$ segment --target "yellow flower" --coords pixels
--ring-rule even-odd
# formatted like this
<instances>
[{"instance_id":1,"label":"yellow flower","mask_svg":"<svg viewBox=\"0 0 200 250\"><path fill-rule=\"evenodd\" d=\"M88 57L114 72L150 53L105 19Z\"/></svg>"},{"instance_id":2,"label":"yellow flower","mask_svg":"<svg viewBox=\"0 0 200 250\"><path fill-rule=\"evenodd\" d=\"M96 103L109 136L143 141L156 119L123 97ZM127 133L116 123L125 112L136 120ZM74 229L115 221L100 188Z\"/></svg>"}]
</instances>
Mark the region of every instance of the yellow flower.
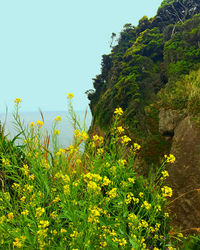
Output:
<instances>
[{"instance_id":1,"label":"yellow flower","mask_svg":"<svg viewBox=\"0 0 200 250\"><path fill-rule=\"evenodd\" d=\"M30 125L30 127L34 127L35 126L34 122L31 122Z\"/></svg>"},{"instance_id":2,"label":"yellow flower","mask_svg":"<svg viewBox=\"0 0 200 250\"><path fill-rule=\"evenodd\" d=\"M9 159L2 158L2 164L5 165L10 165L10 163Z\"/></svg>"},{"instance_id":3,"label":"yellow flower","mask_svg":"<svg viewBox=\"0 0 200 250\"><path fill-rule=\"evenodd\" d=\"M146 201L145 200L141 206L141 207L145 207L148 211L151 207L151 204L150 204Z\"/></svg>"},{"instance_id":4,"label":"yellow flower","mask_svg":"<svg viewBox=\"0 0 200 250\"><path fill-rule=\"evenodd\" d=\"M29 176L29 180L34 180L35 179L35 175L33 174Z\"/></svg>"},{"instance_id":5,"label":"yellow flower","mask_svg":"<svg viewBox=\"0 0 200 250\"><path fill-rule=\"evenodd\" d=\"M93 141L98 141L99 140L99 136L98 135L94 135L93 137Z\"/></svg>"},{"instance_id":6,"label":"yellow flower","mask_svg":"<svg viewBox=\"0 0 200 250\"><path fill-rule=\"evenodd\" d=\"M101 188L95 183L97 182L89 181L87 185L88 191L91 191L97 193L101 191Z\"/></svg>"},{"instance_id":7,"label":"yellow flower","mask_svg":"<svg viewBox=\"0 0 200 250\"><path fill-rule=\"evenodd\" d=\"M141 146L139 144L135 143L134 144L134 151L140 150Z\"/></svg>"},{"instance_id":8,"label":"yellow flower","mask_svg":"<svg viewBox=\"0 0 200 250\"><path fill-rule=\"evenodd\" d=\"M22 247L22 244L20 240L21 239L15 238L15 241L13 243L13 247L17 246L15 247L20 248Z\"/></svg>"},{"instance_id":9,"label":"yellow flower","mask_svg":"<svg viewBox=\"0 0 200 250\"><path fill-rule=\"evenodd\" d=\"M31 141L31 138L28 138L24 140L24 143L27 144Z\"/></svg>"},{"instance_id":10,"label":"yellow flower","mask_svg":"<svg viewBox=\"0 0 200 250\"><path fill-rule=\"evenodd\" d=\"M63 233L67 232L67 230L62 228L61 227L60 232Z\"/></svg>"},{"instance_id":11,"label":"yellow flower","mask_svg":"<svg viewBox=\"0 0 200 250\"><path fill-rule=\"evenodd\" d=\"M169 176L169 173L165 170L161 172L163 176L164 179Z\"/></svg>"},{"instance_id":12,"label":"yellow flower","mask_svg":"<svg viewBox=\"0 0 200 250\"><path fill-rule=\"evenodd\" d=\"M26 209L20 213L23 215L24 215L24 216L29 214L29 211Z\"/></svg>"},{"instance_id":13,"label":"yellow flower","mask_svg":"<svg viewBox=\"0 0 200 250\"><path fill-rule=\"evenodd\" d=\"M120 127L117 127L117 129L120 134L124 132L124 130L122 126L118 126Z\"/></svg>"},{"instance_id":14,"label":"yellow flower","mask_svg":"<svg viewBox=\"0 0 200 250\"><path fill-rule=\"evenodd\" d=\"M77 137L80 137L81 136L81 132L79 130L75 129L74 131L74 135Z\"/></svg>"},{"instance_id":15,"label":"yellow flower","mask_svg":"<svg viewBox=\"0 0 200 250\"><path fill-rule=\"evenodd\" d=\"M55 129L54 132L55 135L59 135L59 130Z\"/></svg>"},{"instance_id":16,"label":"yellow flower","mask_svg":"<svg viewBox=\"0 0 200 250\"><path fill-rule=\"evenodd\" d=\"M104 153L104 150L102 148L98 148L100 149L97 149L97 154L100 155Z\"/></svg>"},{"instance_id":17,"label":"yellow flower","mask_svg":"<svg viewBox=\"0 0 200 250\"><path fill-rule=\"evenodd\" d=\"M43 121L38 120L37 119L36 124L40 129L43 125L45 123Z\"/></svg>"},{"instance_id":18,"label":"yellow flower","mask_svg":"<svg viewBox=\"0 0 200 250\"><path fill-rule=\"evenodd\" d=\"M166 186L165 186L162 188L161 189L163 193L163 195L162 193L163 197L171 197L172 195L172 189L170 187Z\"/></svg>"},{"instance_id":19,"label":"yellow flower","mask_svg":"<svg viewBox=\"0 0 200 250\"><path fill-rule=\"evenodd\" d=\"M56 219L57 215L58 216L54 210L50 215L53 219Z\"/></svg>"},{"instance_id":20,"label":"yellow flower","mask_svg":"<svg viewBox=\"0 0 200 250\"><path fill-rule=\"evenodd\" d=\"M123 159L119 159L121 160L118 160L119 165L120 165L124 166L127 162L127 161Z\"/></svg>"},{"instance_id":21,"label":"yellow flower","mask_svg":"<svg viewBox=\"0 0 200 250\"><path fill-rule=\"evenodd\" d=\"M164 217L167 217L165 218L169 217L169 213L164 213Z\"/></svg>"},{"instance_id":22,"label":"yellow flower","mask_svg":"<svg viewBox=\"0 0 200 250\"><path fill-rule=\"evenodd\" d=\"M142 192L140 192L139 195L142 199L144 197L144 193Z\"/></svg>"},{"instance_id":23,"label":"yellow flower","mask_svg":"<svg viewBox=\"0 0 200 250\"><path fill-rule=\"evenodd\" d=\"M117 197L117 188L114 188L109 191L107 193L110 198L113 199Z\"/></svg>"},{"instance_id":24,"label":"yellow flower","mask_svg":"<svg viewBox=\"0 0 200 250\"><path fill-rule=\"evenodd\" d=\"M67 99L71 99L75 96L74 95L73 93L67 93Z\"/></svg>"},{"instance_id":25,"label":"yellow flower","mask_svg":"<svg viewBox=\"0 0 200 250\"><path fill-rule=\"evenodd\" d=\"M59 121L61 121L61 117L59 116L57 116L54 120L58 122Z\"/></svg>"},{"instance_id":26,"label":"yellow flower","mask_svg":"<svg viewBox=\"0 0 200 250\"><path fill-rule=\"evenodd\" d=\"M41 228L45 228L49 226L49 221L47 221L41 220L40 223L41 224L37 227Z\"/></svg>"},{"instance_id":27,"label":"yellow flower","mask_svg":"<svg viewBox=\"0 0 200 250\"><path fill-rule=\"evenodd\" d=\"M45 212L45 209L40 207L38 208L36 208L36 212L35 217L39 217L43 215L42 214Z\"/></svg>"},{"instance_id":28,"label":"yellow flower","mask_svg":"<svg viewBox=\"0 0 200 250\"><path fill-rule=\"evenodd\" d=\"M83 131L82 132L82 138L83 140L87 140L89 137L87 133Z\"/></svg>"},{"instance_id":29,"label":"yellow flower","mask_svg":"<svg viewBox=\"0 0 200 250\"><path fill-rule=\"evenodd\" d=\"M135 180L132 178L128 178L128 181L131 183L135 183Z\"/></svg>"},{"instance_id":30,"label":"yellow flower","mask_svg":"<svg viewBox=\"0 0 200 250\"><path fill-rule=\"evenodd\" d=\"M116 108L114 112L114 114L118 115L122 115L123 113L123 112L122 108L118 107L120 108Z\"/></svg>"},{"instance_id":31,"label":"yellow flower","mask_svg":"<svg viewBox=\"0 0 200 250\"><path fill-rule=\"evenodd\" d=\"M22 102L22 99L20 98L16 98L14 102L16 105L17 105Z\"/></svg>"},{"instance_id":32,"label":"yellow flower","mask_svg":"<svg viewBox=\"0 0 200 250\"><path fill-rule=\"evenodd\" d=\"M12 212L7 215L8 217L8 219L13 219L14 218L14 214Z\"/></svg>"},{"instance_id":33,"label":"yellow flower","mask_svg":"<svg viewBox=\"0 0 200 250\"><path fill-rule=\"evenodd\" d=\"M128 144L129 141L131 141L131 139L125 135L121 137L122 141L122 144Z\"/></svg>"},{"instance_id":34,"label":"yellow flower","mask_svg":"<svg viewBox=\"0 0 200 250\"><path fill-rule=\"evenodd\" d=\"M174 155L170 154L169 156L165 155L163 156L166 158L166 162L169 163L174 163L176 158L175 157Z\"/></svg>"},{"instance_id":35,"label":"yellow flower","mask_svg":"<svg viewBox=\"0 0 200 250\"><path fill-rule=\"evenodd\" d=\"M25 196L21 196L23 197L19 199L23 202L24 202L26 198Z\"/></svg>"},{"instance_id":36,"label":"yellow flower","mask_svg":"<svg viewBox=\"0 0 200 250\"><path fill-rule=\"evenodd\" d=\"M111 182L106 175L105 177L104 175L102 186L108 186Z\"/></svg>"},{"instance_id":37,"label":"yellow flower","mask_svg":"<svg viewBox=\"0 0 200 250\"><path fill-rule=\"evenodd\" d=\"M81 162L80 158L79 160L78 158L76 161L77 164L80 164Z\"/></svg>"}]
</instances>

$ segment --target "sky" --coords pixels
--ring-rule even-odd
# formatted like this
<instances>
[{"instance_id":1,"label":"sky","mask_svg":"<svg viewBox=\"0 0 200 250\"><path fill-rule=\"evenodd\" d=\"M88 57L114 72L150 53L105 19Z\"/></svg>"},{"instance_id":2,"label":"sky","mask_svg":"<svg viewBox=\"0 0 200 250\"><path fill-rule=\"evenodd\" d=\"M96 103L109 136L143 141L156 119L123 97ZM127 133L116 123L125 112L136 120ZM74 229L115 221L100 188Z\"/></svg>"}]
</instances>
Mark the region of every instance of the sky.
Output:
<instances>
[{"instance_id":1,"label":"sky","mask_svg":"<svg viewBox=\"0 0 200 250\"><path fill-rule=\"evenodd\" d=\"M139 20L145 15L149 17L154 16L162 0L70 0L0 0L0 31L1 35L0 44L0 112L5 112L7 105L9 113L13 111L15 97L24 100L21 104L21 111L38 111L38 107L44 111L55 111L67 109L67 93L74 93L73 104L75 110L85 110L88 106L88 100L85 91L93 88L93 83L92 78L101 73L101 59L103 54L109 54L111 50L110 45L110 40L112 32L119 34L125 24L130 23L137 26Z\"/></svg>"}]
</instances>

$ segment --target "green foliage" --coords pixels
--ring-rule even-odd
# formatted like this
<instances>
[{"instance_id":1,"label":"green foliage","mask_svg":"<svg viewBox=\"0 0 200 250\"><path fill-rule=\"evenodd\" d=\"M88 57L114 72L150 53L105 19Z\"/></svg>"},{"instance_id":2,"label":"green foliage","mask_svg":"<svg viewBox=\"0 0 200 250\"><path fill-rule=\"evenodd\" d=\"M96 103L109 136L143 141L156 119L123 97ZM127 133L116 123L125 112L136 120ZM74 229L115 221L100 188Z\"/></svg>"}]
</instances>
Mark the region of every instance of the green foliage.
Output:
<instances>
[{"instance_id":1,"label":"green foliage","mask_svg":"<svg viewBox=\"0 0 200 250\"><path fill-rule=\"evenodd\" d=\"M191 71L189 75L187 75L172 85L168 84L165 89L162 89L159 94L160 100L162 104L162 106L168 109L175 109L181 110L185 109L186 110L188 114L190 114L194 116L199 116L200 112L200 69L196 71Z\"/></svg>"},{"instance_id":2,"label":"green foliage","mask_svg":"<svg viewBox=\"0 0 200 250\"><path fill-rule=\"evenodd\" d=\"M169 5L173 3L175 0L163 0L159 8L159 9Z\"/></svg>"},{"instance_id":3,"label":"green foliage","mask_svg":"<svg viewBox=\"0 0 200 250\"><path fill-rule=\"evenodd\" d=\"M96 77L94 84L96 90L91 99L91 108L94 120L94 125L91 129L91 132L97 124L104 132L109 131L111 123L113 110L117 107L122 107L124 111L122 119L128 130L131 137L140 141L146 151L144 155L147 163L152 162L159 162L161 151L168 152L170 147L170 143L165 143L165 139L159 134L158 117L160 106L157 106L157 112L153 108L147 115L145 108L157 103L157 99L161 99L161 106L165 108L186 109L190 114L195 115L199 113L199 92L197 88L186 82L191 80L185 80L184 76L188 75L191 70L198 70L200 62L200 15L195 15L184 22L180 22L174 23L174 16L165 23L165 16L162 16L162 10L155 18L149 19L145 16L139 20L138 26L134 27L130 24L126 24L120 35L118 43L112 50L107 59L103 56L102 73ZM174 0L162 1L161 8L172 4ZM157 145L160 139L160 151L154 149L153 145ZM150 152L147 158L146 152ZM163 22L159 21L161 18Z\"/></svg>"},{"instance_id":4,"label":"green foliage","mask_svg":"<svg viewBox=\"0 0 200 250\"><path fill-rule=\"evenodd\" d=\"M9 249L17 248L32 249L111 249L126 249L159 248L163 249L177 244L170 235L170 219L167 208L167 197L171 197L173 191L165 185L165 180L168 174L165 169L174 161L173 156L169 156L164 159L161 166L146 179L136 174L133 169L135 155L139 153L140 147L137 143L131 143L131 139L127 135L121 125L120 117L124 113L120 108L115 110L110 132L111 136L110 141L106 141L103 137L96 134L89 139L87 133L76 125L80 123L76 119L69 97L69 111L75 127L73 144L66 148L58 148L56 127L61 118L56 116L51 134L53 141L53 151L49 150L41 129L43 123L38 120L36 124L32 123L30 127L21 127L20 119L18 115L14 115L24 138L21 143L25 157L29 161L21 160L23 164L17 164L17 156L6 150L2 154L3 159L2 164L5 170L11 174L10 179L15 179L11 189L7 186L0 190L0 240L2 248ZM84 152L80 150L81 144L87 140L87 146ZM15 161L7 161L12 157ZM18 104L16 110L18 114ZM11 192L15 193L14 197Z\"/></svg>"}]
</instances>

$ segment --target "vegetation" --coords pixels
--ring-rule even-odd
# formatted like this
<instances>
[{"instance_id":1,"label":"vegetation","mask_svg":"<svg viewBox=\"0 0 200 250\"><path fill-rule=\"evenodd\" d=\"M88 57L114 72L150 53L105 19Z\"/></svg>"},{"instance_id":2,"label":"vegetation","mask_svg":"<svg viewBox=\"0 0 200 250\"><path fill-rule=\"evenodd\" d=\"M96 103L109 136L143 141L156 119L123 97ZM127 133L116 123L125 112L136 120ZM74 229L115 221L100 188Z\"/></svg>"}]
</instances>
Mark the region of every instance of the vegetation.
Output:
<instances>
[{"instance_id":1,"label":"vegetation","mask_svg":"<svg viewBox=\"0 0 200 250\"><path fill-rule=\"evenodd\" d=\"M159 16L149 19L145 16L140 20L137 28L129 24L125 25L123 30L120 35L118 44L112 48L111 54L103 56L102 67L102 73L94 79L94 85L95 91L88 96L93 117L93 126L90 130L92 132L96 125L105 134L111 125L112 111L116 106L122 107L124 111L122 118L131 139L138 141L141 144L144 151L145 161L148 166L153 162L158 163L161 155L169 153L170 145L159 132L159 126L158 111L161 106L167 109L170 105L173 106L183 107L187 101L182 99L189 95L183 92L188 88L197 91L190 101L190 106L189 110L194 114L196 110L199 110L198 95L198 88L195 81L190 78L190 84L183 86L182 79L193 70L198 71L200 64L200 49L199 45L200 33L200 14L193 15L185 17L186 21L182 20L174 21L174 15L170 15L168 22L165 22L165 10L163 6L170 5L175 1L163 1L162 5L163 13L159 12ZM162 152L151 148L153 143L157 143L157 148L162 148ZM162 98L167 99L167 95L173 97L172 104L170 98L166 101L161 101ZM183 7L186 2L176 1ZM176 15L179 15L179 9L176 9ZM159 21L161 18L163 22Z\"/></svg>"},{"instance_id":2,"label":"vegetation","mask_svg":"<svg viewBox=\"0 0 200 250\"><path fill-rule=\"evenodd\" d=\"M172 194L172 189L164 183L168 175L167 169L175 160L173 155L165 156L161 165L156 173L151 173L147 179L137 175L133 168L134 158L140 151L140 147L137 143L133 143L126 133L120 122L123 112L122 108L116 108L113 117L113 124L110 131L111 139L108 143L100 136L96 134L92 136L90 140L86 132L80 128L71 102L72 94L68 94L69 110L75 126L73 144L66 148L60 148L57 139L59 132L56 127L62 117L56 116L51 134L53 145L52 152L48 148L50 137L41 132L44 121L31 122L30 126L23 126L19 115L19 111L21 99L16 99L16 109L14 114L20 133L15 139L21 141L18 146L9 141L1 131L0 147L1 157L0 171L1 175L0 206L0 245L6 249L20 248L29 249L148 249L171 249L179 243L183 242L184 238L180 232L174 232L170 225L169 213L167 209L168 199ZM86 148L84 152L80 148L86 141Z\"/></svg>"}]
</instances>

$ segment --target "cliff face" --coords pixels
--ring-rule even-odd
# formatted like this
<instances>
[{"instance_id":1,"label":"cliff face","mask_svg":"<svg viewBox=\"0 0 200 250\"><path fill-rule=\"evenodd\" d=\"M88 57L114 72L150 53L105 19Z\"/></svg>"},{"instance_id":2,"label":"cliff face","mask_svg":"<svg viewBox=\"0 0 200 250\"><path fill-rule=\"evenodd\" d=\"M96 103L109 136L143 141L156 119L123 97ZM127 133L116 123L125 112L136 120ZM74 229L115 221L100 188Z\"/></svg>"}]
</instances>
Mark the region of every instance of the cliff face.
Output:
<instances>
[{"instance_id":1,"label":"cliff face","mask_svg":"<svg viewBox=\"0 0 200 250\"><path fill-rule=\"evenodd\" d=\"M142 150L136 162L138 172L146 174L152 163L159 165L159 161L164 154L173 153L177 159L175 166L170 169L171 176L169 182L174 188L174 199L185 192L200 188L200 181L197 176L200 176L200 162L199 149L200 145L198 141L200 114L200 11L200 0L164 0L159 8L155 17L151 18L143 17L139 22L138 26L134 27L130 24L125 25L120 35L118 42L109 55L102 55L102 72L93 80L94 91L88 93L93 120L90 129L91 134L95 131L105 135L109 130L113 112L115 108L120 106L124 111L122 119L123 126L127 129L130 137L142 146ZM200 222L200 215L193 210L195 201L200 205L200 195L194 199L195 190L174 202L172 211L176 211L176 224L187 229L187 226L193 226ZM192 211L196 217L188 223ZM181 218L184 214L185 218L183 223Z\"/></svg>"}]
</instances>

